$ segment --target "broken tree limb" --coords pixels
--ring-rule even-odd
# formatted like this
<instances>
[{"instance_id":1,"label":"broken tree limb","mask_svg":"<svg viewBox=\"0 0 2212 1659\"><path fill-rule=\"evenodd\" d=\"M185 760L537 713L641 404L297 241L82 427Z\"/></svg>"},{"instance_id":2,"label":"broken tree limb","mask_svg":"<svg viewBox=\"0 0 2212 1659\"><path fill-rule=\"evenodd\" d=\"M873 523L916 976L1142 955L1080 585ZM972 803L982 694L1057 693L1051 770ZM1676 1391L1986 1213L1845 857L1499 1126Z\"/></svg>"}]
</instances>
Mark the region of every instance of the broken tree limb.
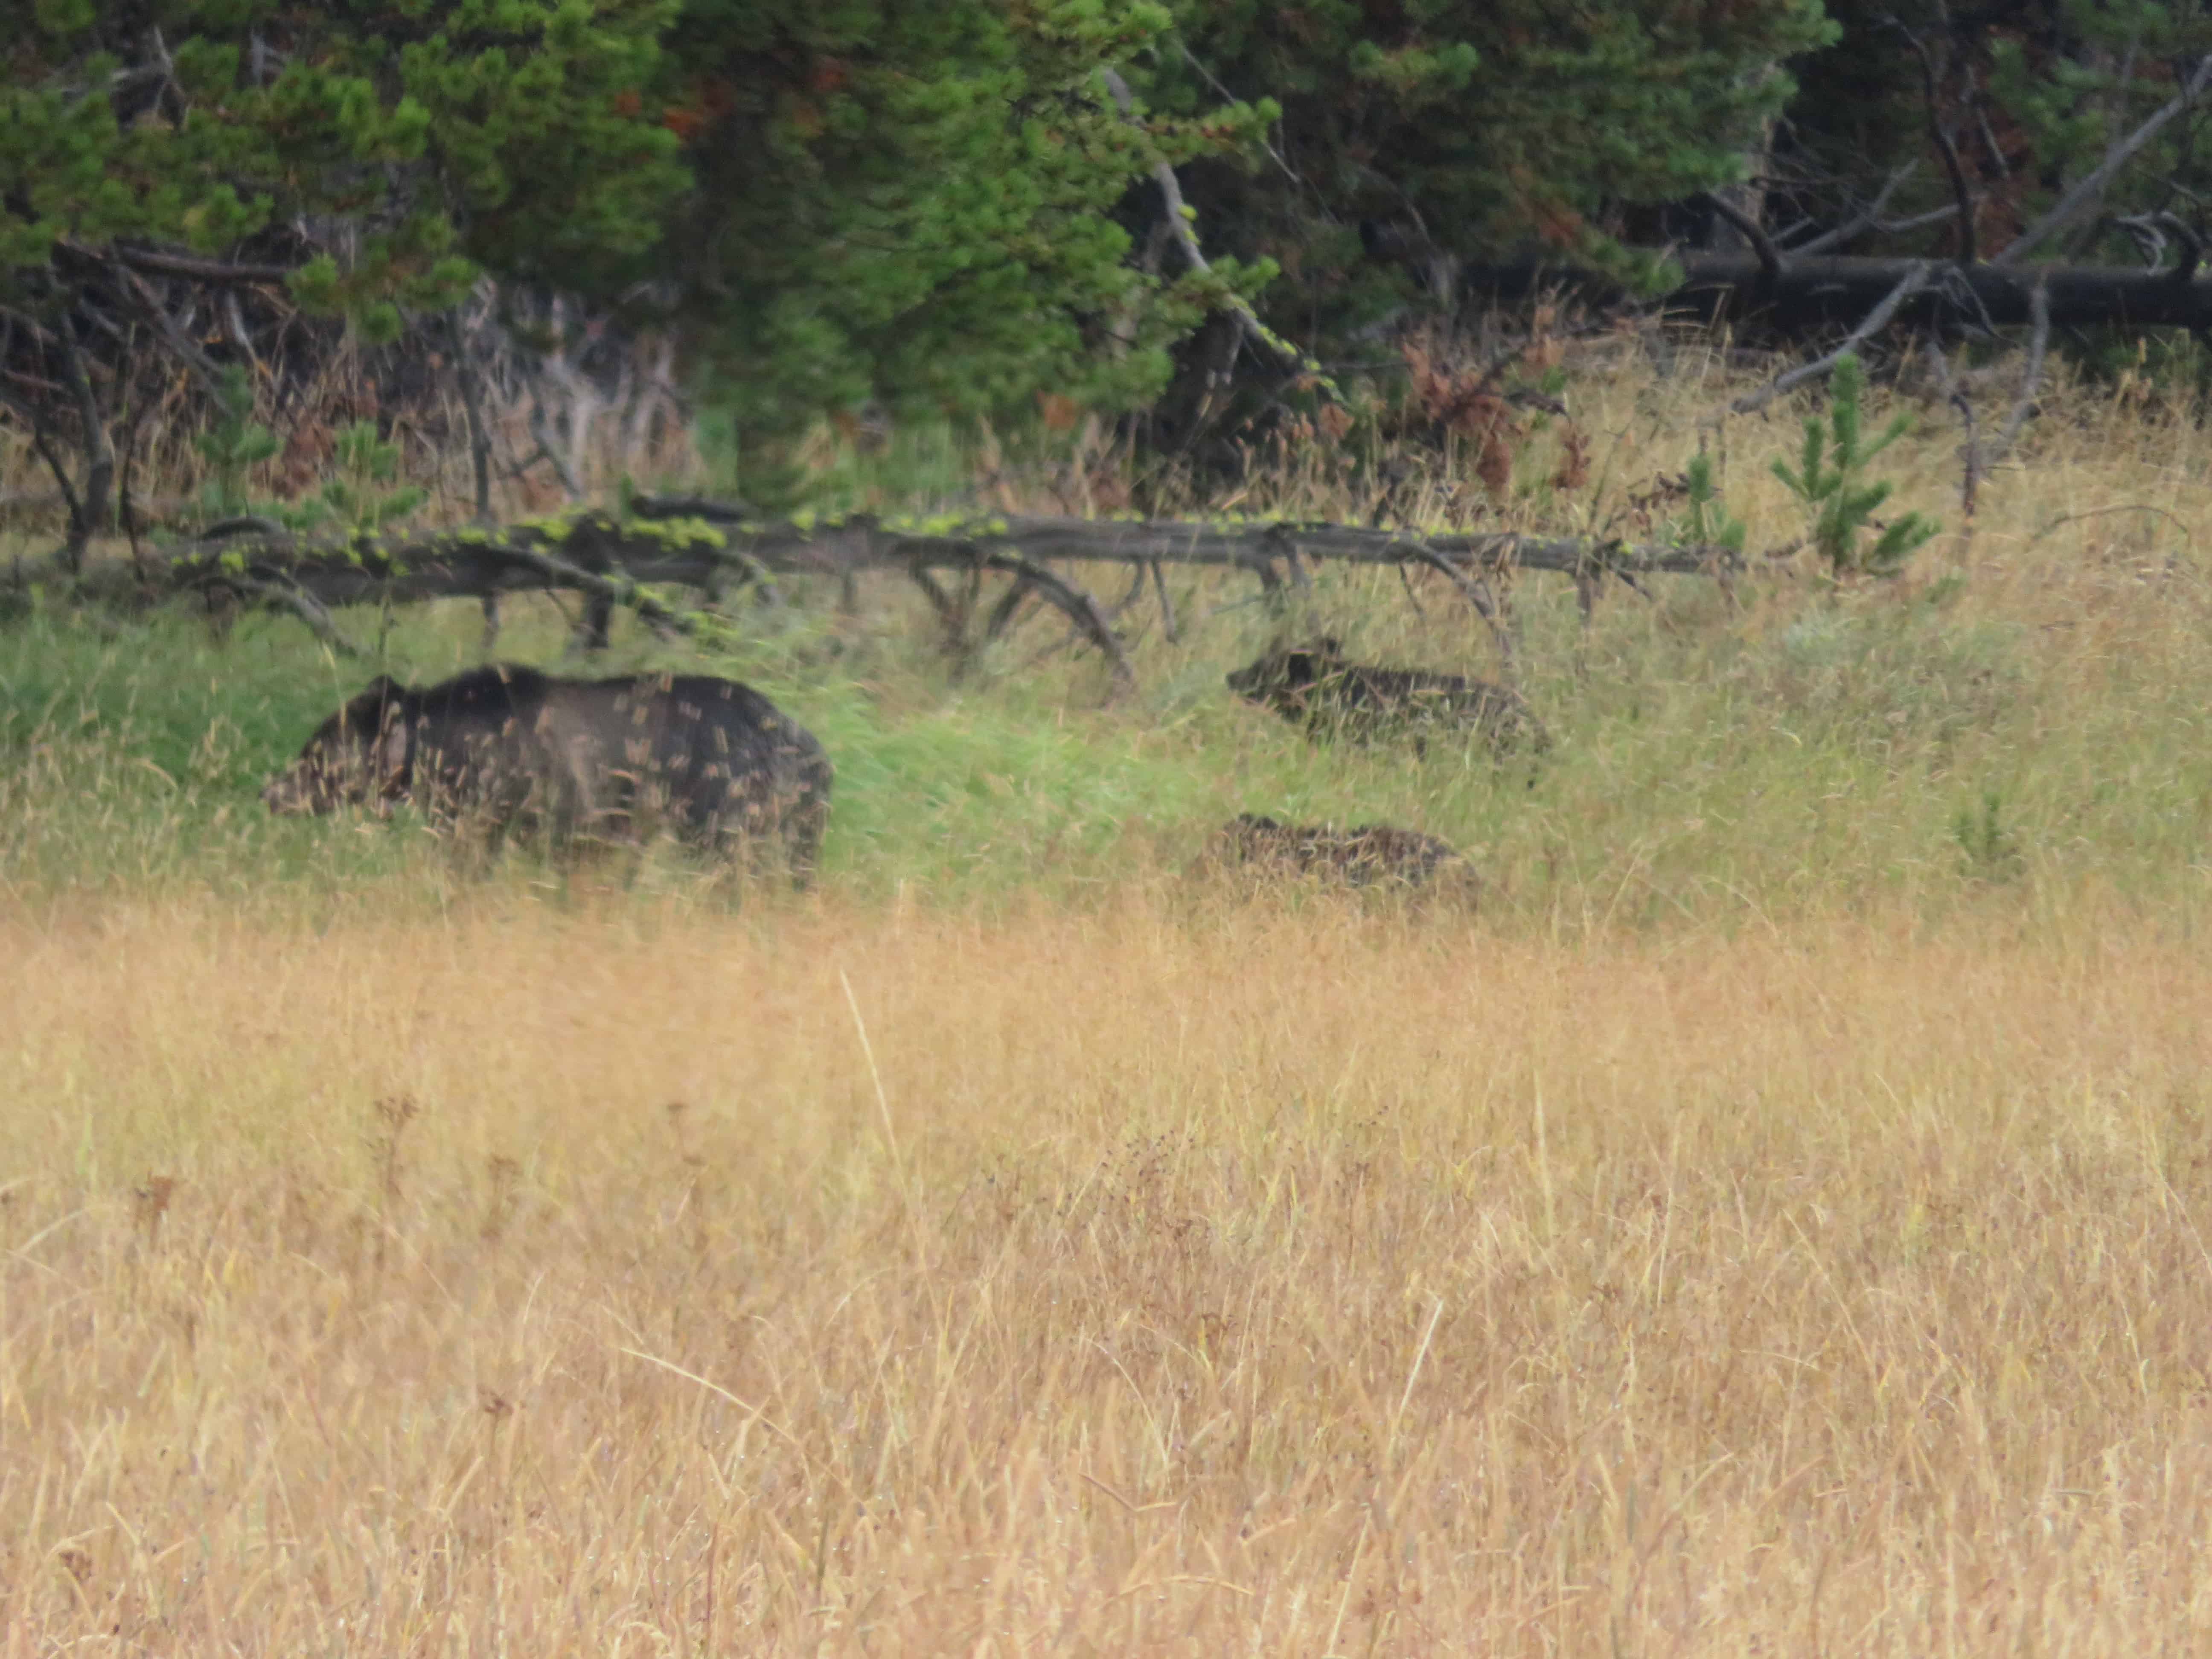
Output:
<instances>
[{"instance_id":1,"label":"broken tree limb","mask_svg":"<svg viewBox=\"0 0 2212 1659\"><path fill-rule=\"evenodd\" d=\"M1126 647L1096 598L1053 566L1064 562L1121 564L1133 584L1171 564L1245 572L1273 595L1284 591L1281 560L1400 568L1416 564L1443 571L1464 593L1480 591L1489 574L1513 568L1579 576L1723 574L1742 562L1729 550L1702 546L1633 546L1583 538L1374 529L1330 524L1001 518L760 520L734 504L643 497L627 518L586 509L492 528L469 525L409 534L371 532L312 538L283 532L270 520L231 520L218 535L172 547L137 562L101 562L76 578L57 560L18 565L0 593L0 619L28 612L34 587L84 604L136 610L185 595L282 608L315 626L337 607L538 591L579 592L589 605L630 609L654 628L690 635L713 632L720 619L682 602L672 589L705 591L727 575L816 574L847 585L866 570L897 570L916 581L941 614L966 613L931 574L956 572L972 584L988 571L1014 578L1015 591L1052 605L1111 665L1115 696L1135 684ZM1002 597L993 619L1003 629L1013 614Z\"/></svg>"},{"instance_id":2,"label":"broken tree limb","mask_svg":"<svg viewBox=\"0 0 2212 1659\"><path fill-rule=\"evenodd\" d=\"M1943 161L1954 191L1958 240L1956 263L1963 268L1972 268L1978 260L1972 194L1954 137L1942 127L1937 70L1932 51L1924 41L1893 16L1888 25L1902 34L1919 59L1923 73L1927 124L1930 139Z\"/></svg>"},{"instance_id":3,"label":"broken tree limb","mask_svg":"<svg viewBox=\"0 0 2212 1659\"><path fill-rule=\"evenodd\" d=\"M2122 167L2161 129L2188 109L2212 84L2212 53L2200 59L2178 94L2132 132L2112 145L2100 166L2075 183L2041 219L2026 230L1996 257L1995 264L2010 265L2069 224L2085 207L2092 204Z\"/></svg>"},{"instance_id":4,"label":"broken tree limb","mask_svg":"<svg viewBox=\"0 0 2212 1659\"><path fill-rule=\"evenodd\" d=\"M1515 664L1515 654L1511 638L1498 613L1498 608L1482 580L1424 545L1417 550L1412 560L1443 574L1488 627L1510 681Z\"/></svg>"},{"instance_id":5,"label":"broken tree limb","mask_svg":"<svg viewBox=\"0 0 2212 1659\"><path fill-rule=\"evenodd\" d=\"M976 567L1044 578L1050 562L1180 565L1240 570L1280 585L1277 560L1291 549L1304 560L1386 567L1441 558L1474 575L1502 568L1559 572L1705 574L1741 561L1725 548L1663 544L1629 545L1579 537L1372 528L1324 523L1010 518L732 520L718 526L695 514L661 516L653 498L641 499L628 520L592 509L529 520L491 530L470 525L409 533L370 531L322 538L272 533L266 520L235 526L241 533L185 543L149 557L144 581L125 564L100 565L76 586L81 598L97 602L233 585L231 577L284 574L329 607L562 587L607 594L635 609L658 603L641 584L703 587L718 572L827 575L905 567L966 572ZM56 582L64 573L50 562L24 562L17 583Z\"/></svg>"},{"instance_id":6,"label":"broken tree limb","mask_svg":"<svg viewBox=\"0 0 2212 1659\"><path fill-rule=\"evenodd\" d=\"M1242 296L1231 292L1223 302L1236 319L1244 337L1310 380L1335 403L1344 402L1342 392L1317 360L1267 326ZM1173 166L1163 159L1152 169L1154 179L1160 191L1170 234L1190 267L1202 273L1212 269L1199 242L1194 228L1195 215L1185 202ZM1124 121L1137 127L1131 91L1123 77L1111 68L1099 72Z\"/></svg>"},{"instance_id":7,"label":"broken tree limb","mask_svg":"<svg viewBox=\"0 0 2212 1659\"><path fill-rule=\"evenodd\" d=\"M1148 562L1163 618L1164 636L1170 644L1179 643L1179 632L1176 614L1170 595L1161 562L1157 558Z\"/></svg>"},{"instance_id":8,"label":"broken tree limb","mask_svg":"<svg viewBox=\"0 0 2212 1659\"><path fill-rule=\"evenodd\" d=\"M1942 281L1917 289L1890 319L1901 327L1922 327L1968 319L1978 326L2030 326L2033 292L2045 287L2052 325L2059 328L2106 325L2125 329L2212 327L2212 281L2181 271L2105 264L1981 264L1962 269L1946 261ZM1856 325L1922 259L1805 255L1784 248L1780 276L1770 277L1756 257L1747 254L1681 256L1682 281L1653 302L1671 316L1698 322L1753 319L1784 334ZM1517 302L1562 288L1595 304L1622 304L1628 298L1609 277L1576 267L1532 259L1527 263L1469 268L1466 285L1475 297Z\"/></svg>"},{"instance_id":9,"label":"broken tree limb","mask_svg":"<svg viewBox=\"0 0 2212 1659\"><path fill-rule=\"evenodd\" d=\"M1697 199L1743 236L1769 278L1780 276L1784 267L1782 252L1757 221L1717 191L1701 191Z\"/></svg>"},{"instance_id":10,"label":"broken tree limb","mask_svg":"<svg viewBox=\"0 0 2212 1659\"><path fill-rule=\"evenodd\" d=\"M1927 262L1915 262L1889 294L1839 345L1822 357L1781 374L1759 389L1733 400L1728 407L1730 413L1743 414L1756 412L1796 386L1831 371L1843 356L1886 326L1900 305L1927 283L1931 271Z\"/></svg>"},{"instance_id":11,"label":"broken tree limb","mask_svg":"<svg viewBox=\"0 0 2212 1659\"><path fill-rule=\"evenodd\" d=\"M2042 290L2038 289L2032 331L2016 403L1992 449L1981 461L1982 471L1986 471L2002 460L2011 450L2035 404L2051 328L2048 310Z\"/></svg>"},{"instance_id":12,"label":"broken tree limb","mask_svg":"<svg viewBox=\"0 0 2212 1659\"><path fill-rule=\"evenodd\" d=\"M294 583L245 579L239 585L239 591L273 608L287 611L301 621L315 636L338 657L357 660L367 653L339 629L327 610L311 595Z\"/></svg>"}]
</instances>

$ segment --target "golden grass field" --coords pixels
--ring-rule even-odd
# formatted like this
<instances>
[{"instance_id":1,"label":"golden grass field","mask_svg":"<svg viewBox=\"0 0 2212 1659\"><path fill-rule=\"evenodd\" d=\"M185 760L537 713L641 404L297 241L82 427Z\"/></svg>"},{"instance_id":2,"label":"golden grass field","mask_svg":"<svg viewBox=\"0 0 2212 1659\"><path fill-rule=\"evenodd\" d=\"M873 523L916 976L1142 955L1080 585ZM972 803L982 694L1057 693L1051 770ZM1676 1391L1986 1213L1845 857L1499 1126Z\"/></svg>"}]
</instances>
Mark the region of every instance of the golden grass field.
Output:
<instances>
[{"instance_id":1,"label":"golden grass field","mask_svg":"<svg viewBox=\"0 0 2212 1659\"><path fill-rule=\"evenodd\" d=\"M1588 630L1555 579L1520 588L1525 684L1560 741L1534 785L1472 764L1319 750L1220 690L1261 623L1194 587L1182 643L1137 640L1143 697L1101 714L1096 664L1008 654L952 683L906 589L887 582L834 672L767 634L732 662L815 724L841 767L822 891L732 907L678 881L550 891L527 867L474 885L372 826L270 824L252 795L353 674L258 623L218 645L182 624L111 638L58 626L0 680L0 1654L975 1654L2188 1656L2212 1652L2212 590L2195 526L2212 523L2212 444L2185 404L2130 377L2094 393L2058 383L1962 534L1954 428L1939 401L1879 470L1948 526L1900 582L1822 588L1802 567L1720 597L1698 577L1605 596ZM1243 809L1413 825L1465 846L1490 882L1480 915L1213 890L1178 873L1212 824ZM1482 522L1643 537L1631 496L1695 453L1698 417L1743 387L1709 354L1652 370L1627 341L1569 391L1594 471L1582 493L1491 504ZM1381 572L1322 580L1322 617L1385 659L1487 672L1486 639L1432 583L1421 616ZM1767 461L1795 452L1804 403L1712 434L1755 550L1802 529ZM1291 459L1241 509L1364 520L1326 455ZM420 678L474 647L473 610L404 636ZM561 619L517 607L509 637L559 650Z\"/></svg>"},{"instance_id":2,"label":"golden grass field","mask_svg":"<svg viewBox=\"0 0 2212 1659\"><path fill-rule=\"evenodd\" d=\"M1327 903L1243 905L1170 892L1076 910L1015 905L992 917L820 899L744 918L641 900L555 909L496 894L381 920L374 893L315 919L185 897L14 905L0 934L0 1650L239 1653L2184 1654L2212 1649L2211 969L2199 951L2101 926L1850 924L1572 946Z\"/></svg>"}]
</instances>

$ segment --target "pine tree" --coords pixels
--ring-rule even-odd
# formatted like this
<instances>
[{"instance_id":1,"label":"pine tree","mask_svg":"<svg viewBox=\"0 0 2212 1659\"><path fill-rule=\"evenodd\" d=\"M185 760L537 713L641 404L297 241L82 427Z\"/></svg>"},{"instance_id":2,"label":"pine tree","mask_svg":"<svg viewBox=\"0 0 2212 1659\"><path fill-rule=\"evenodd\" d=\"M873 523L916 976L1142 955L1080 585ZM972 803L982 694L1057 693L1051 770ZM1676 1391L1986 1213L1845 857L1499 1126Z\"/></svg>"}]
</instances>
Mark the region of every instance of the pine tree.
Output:
<instances>
[{"instance_id":1,"label":"pine tree","mask_svg":"<svg viewBox=\"0 0 2212 1659\"><path fill-rule=\"evenodd\" d=\"M1267 276L1225 261L1209 273L1148 273L1130 262L1131 235L1113 210L1156 163L1233 152L1266 112L1198 99L1185 120L1127 119L1115 105L1103 71L1159 48L1169 15L1148 0L1039 0L1017 8L980 0L687 0L668 57L681 70L670 117L692 132L696 183L668 252L709 323L706 338L719 369L714 391L753 431L785 433L814 412L877 400L894 410L963 415L1022 408L1042 391L1092 404L1125 406L1157 391L1169 372L1165 347L1225 295Z\"/></svg>"},{"instance_id":2,"label":"pine tree","mask_svg":"<svg viewBox=\"0 0 2212 1659\"><path fill-rule=\"evenodd\" d=\"M1381 233L1449 260L1503 251L1530 239L1639 276L1607 233L1609 220L1627 204L1662 203L1735 182L1793 88L1784 61L1826 42L1832 32L1817 0L1741 0L1728 5L1683 5L1677 0L1413 0L1386 8L1328 0L1291 8L1266 0L1174 0L1181 47L1159 58L1147 89L1161 109L1191 111L1223 94L1280 103L1267 163L1254 171L1194 167L1186 188L1216 245L1249 258L1273 257L1292 275L1267 292L1266 309L1300 337L1367 319L1403 293L1403 279L1363 255Z\"/></svg>"},{"instance_id":3,"label":"pine tree","mask_svg":"<svg viewBox=\"0 0 2212 1659\"><path fill-rule=\"evenodd\" d=\"M346 313L370 340L395 335L404 313L453 305L483 270L556 272L570 286L610 273L650 246L683 179L676 137L642 112L676 0L421 0L283 7L269 0L39 0L10 40L0 115L0 349L18 373L0 386L6 408L35 435L70 503L71 562L111 516L117 462L109 431L127 375L95 374L95 353L156 347L179 357L219 401L222 353L184 328L179 312L206 309L224 288L282 276L307 308Z\"/></svg>"}]
</instances>

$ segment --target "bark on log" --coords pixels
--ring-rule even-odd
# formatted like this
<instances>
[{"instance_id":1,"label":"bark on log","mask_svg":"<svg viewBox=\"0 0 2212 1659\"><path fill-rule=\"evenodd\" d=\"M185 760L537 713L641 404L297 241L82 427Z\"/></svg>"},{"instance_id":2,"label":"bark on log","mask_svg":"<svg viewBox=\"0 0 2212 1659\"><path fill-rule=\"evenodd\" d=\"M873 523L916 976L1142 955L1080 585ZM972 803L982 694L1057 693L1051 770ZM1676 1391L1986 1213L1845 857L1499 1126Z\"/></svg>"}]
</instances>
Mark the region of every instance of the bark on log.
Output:
<instances>
[{"instance_id":1,"label":"bark on log","mask_svg":"<svg viewBox=\"0 0 2212 1659\"><path fill-rule=\"evenodd\" d=\"M185 595L276 606L314 621L337 607L532 591L574 591L599 606L623 605L660 629L694 635L715 624L709 614L683 603L668 590L766 582L771 574L812 574L848 580L865 569L902 571L932 590L931 571L1006 573L1026 592L1056 607L1112 664L1116 693L1134 684L1126 650L1096 599L1049 565L1083 561L1130 566L1135 580L1168 563L1245 571L1272 590L1281 586L1280 566L1308 558L1372 566L1438 568L1462 586L1506 568L1559 572L1578 577L1724 574L1741 562L1727 550L1502 534L1427 533L1324 524L1113 520L1027 518L760 520L740 507L689 498L635 500L628 519L586 510L495 527L465 526L411 535L364 532L337 538L300 538L251 519L220 527L230 533L184 544L143 562L100 564L75 577L57 559L0 574L0 621L29 610L34 588L50 585L77 602L139 609Z\"/></svg>"},{"instance_id":2,"label":"bark on log","mask_svg":"<svg viewBox=\"0 0 2212 1659\"><path fill-rule=\"evenodd\" d=\"M2039 284L2047 287L2051 325L2202 328L2212 325L2212 280L2198 280L2191 264L2159 272L2118 266L2044 264L1937 264L1927 286L1900 306L1893 321L1909 327L1947 320L1988 326L2028 325L2033 321L2033 294ZM1771 275L1753 254L1682 257L1684 281L1658 301L1668 312L1701 321L1753 319L1786 333L1858 324L1904 282L1920 260L1849 257L1793 258L1784 249L1780 270ZM1470 268L1464 279L1472 295L1514 301L1561 285L1597 301L1626 299L1609 278L1579 268L1532 262Z\"/></svg>"}]
</instances>

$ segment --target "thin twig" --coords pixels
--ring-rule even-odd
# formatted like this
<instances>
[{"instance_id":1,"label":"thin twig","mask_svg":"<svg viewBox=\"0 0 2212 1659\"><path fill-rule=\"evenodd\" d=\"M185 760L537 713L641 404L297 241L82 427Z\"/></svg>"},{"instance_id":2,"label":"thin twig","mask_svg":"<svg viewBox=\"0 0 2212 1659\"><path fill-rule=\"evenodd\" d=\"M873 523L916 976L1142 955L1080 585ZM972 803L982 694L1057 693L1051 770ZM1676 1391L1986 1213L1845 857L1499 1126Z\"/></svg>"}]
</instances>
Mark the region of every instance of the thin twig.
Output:
<instances>
[{"instance_id":1,"label":"thin twig","mask_svg":"<svg viewBox=\"0 0 2212 1659\"><path fill-rule=\"evenodd\" d=\"M2039 385L2050 330L2050 315L2047 287L2039 282L2032 292L2030 303L2033 327L2019 393L2013 410L1994 447L1984 459L1984 470L1996 465L2011 450L2033 410Z\"/></svg>"},{"instance_id":2,"label":"thin twig","mask_svg":"<svg viewBox=\"0 0 2212 1659\"><path fill-rule=\"evenodd\" d=\"M1782 249L1789 258L1805 258L1824 254L1869 229L1889 234L1898 234L1937 223L1959 212L1955 203L1899 222L1885 222L1879 216L1893 194L1917 170L1917 164L1909 163L1892 174L1873 204L1844 223L1800 245Z\"/></svg>"},{"instance_id":3,"label":"thin twig","mask_svg":"<svg viewBox=\"0 0 2212 1659\"><path fill-rule=\"evenodd\" d=\"M118 260L108 266L118 280L118 285L153 323L171 353L193 372L210 394L220 394L223 383L221 371L180 325L161 298L145 280Z\"/></svg>"},{"instance_id":4,"label":"thin twig","mask_svg":"<svg viewBox=\"0 0 2212 1659\"><path fill-rule=\"evenodd\" d=\"M1925 347L1933 365L1941 392L1960 416L1966 436L1962 449L1961 509L1966 523L1966 534L1971 538L1977 502L1981 462L1974 408L1964 384L1954 373L1941 343L1931 337Z\"/></svg>"},{"instance_id":5,"label":"thin twig","mask_svg":"<svg viewBox=\"0 0 2212 1659\"><path fill-rule=\"evenodd\" d=\"M538 454L530 464L541 456L552 465L570 500L580 500L584 493L581 483L567 458L561 453L554 444L540 387L533 379L531 392L532 408L528 421L529 430L539 447Z\"/></svg>"},{"instance_id":6,"label":"thin twig","mask_svg":"<svg viewBox=\"0 0 2212 1659\"><path fill-rule=\"evenodd\" d=\"M1932 270L1928 261L1914 261L1893 290L1834 350L1817 360L1782 374L1759 390L1738 398L1729 405L1728 412L1740 414L1755 413L1788 391L1807 380L1829 373L1841 357L1885 327L1902 304L1928 284Z\"/></svg>"},{"instance_id":7,"label":"thin twig","mask_svg":"<svg viewBox=\"0 0 2212 1659\"><path fill-rule=\"evenodd\" d=\"M492 443L483 411L481 389L470 345L458 308L446 319L453 347L455 379L463 402L473 471L474 514L477 523L488 526L494 522L490 499Z\"/></svg>"},{"instance_id":8,"label":"thin twig","mask_svg":"<svg viewBox=\"0 0 2212 1659\"><path fill-rule=\"evenodd\" d=\"M1513 643L1497 613L1497 605L1480 584L1425 544L1414 543L1407 547L1409 558L1442 572L1486 624L1499 651L1507 680L1512 679L1515 665Z\"/></svg>"},{"instance_id":9,"label":"thin twig","mask_svg":"<svg viewBox=\"0 0 2212 1659\"><path fill-rule=\"evenodd\" d=\"M2179 530L2185 542L2193 547L2193 533L2186 520L2167 509L2147 503L2122 503L2065 514L2054 520L2032 536L2026 545L2032 546L2067 525L2086 520L2124 512L2143 513L2166 519Z\"/></svg>"},{"instance_id":10,"label":"thin twig","mask_svg":"<svg viewBox=\"0 0 2212 1659\"><path fill-rule=\"evenodd\" d=\"M1922 67L1929 131L1953 185L1959 221L1959 246L1957 262L1963 267L1976 264L1978 253L1971 194L1954 140L1942 128L1940 118L1938 78L1932 52L1920 38L1893 16L1887 20L1890 27L1900 33L1918 57Z\"/></svg>"}]
</instances>

